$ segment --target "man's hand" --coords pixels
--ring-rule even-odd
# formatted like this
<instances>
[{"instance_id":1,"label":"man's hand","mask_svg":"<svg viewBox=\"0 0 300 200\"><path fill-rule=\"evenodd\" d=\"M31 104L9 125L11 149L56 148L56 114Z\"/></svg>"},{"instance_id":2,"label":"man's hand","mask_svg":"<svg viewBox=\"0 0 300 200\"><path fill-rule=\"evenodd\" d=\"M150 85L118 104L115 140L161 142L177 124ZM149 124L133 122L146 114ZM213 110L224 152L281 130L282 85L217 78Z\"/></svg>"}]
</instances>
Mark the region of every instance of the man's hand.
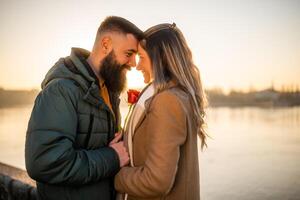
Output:
<instances>
[{"instance_id":1,"label":"man's hand","mask_svg":"<svg viewBox=\"0 0 300 200\"><path fill-rule=\"evenodd\" d=\"M116 134L115 132L115 137L114 138L110 143L109 145L111 145L120 141L122 137L123 136L121 132L117 132Z\"/></svg>"},{"instance_id":2,"label":"man's hand","mask_svg":"<svg viewBox=\"0 0 300 200\"><path fill-rule=\"evenodd\" d=\"M117 153L119 157L120 163L120 167L121 167L125 166L129 164L129 155L126 148L125 149L124 142L119 140L122 138L122 134L121 133L117 133L116 132L115 137L110 143L109 146L114 149Z\"/></svg>"}]
</instances>

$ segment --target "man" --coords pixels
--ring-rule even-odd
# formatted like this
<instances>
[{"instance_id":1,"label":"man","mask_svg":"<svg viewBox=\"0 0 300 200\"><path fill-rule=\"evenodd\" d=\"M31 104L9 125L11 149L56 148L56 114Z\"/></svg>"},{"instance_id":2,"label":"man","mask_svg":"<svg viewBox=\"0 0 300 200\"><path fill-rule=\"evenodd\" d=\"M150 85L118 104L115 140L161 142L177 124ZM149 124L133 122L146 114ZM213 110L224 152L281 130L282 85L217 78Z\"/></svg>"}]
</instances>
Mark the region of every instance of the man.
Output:
<instances>
[{"instance_id":1,"label":"man","mask_svg":"<svg viewBox=\"0 0 300 200\"><path fill-rule=\"evenodd\" d=\"M126 78L126 72L131 66L135 66L135 55L137 51L138 41L142 39L142 32L135 25L123 18L112 16L105 19L99 27L93 49L90 53L84 49L73 48L70 56L61 59L50 69L42 83L42 90L36 99L27 130L25 153L26 166L29 176L36 180L39 199L70 199L74 200L79 199L100 200L115 199L115 191L113 185L113 178L120 168L130 161L123 142L119 140L120 136L114 136L120 124L119 101L119 96L124 87Z\"/></svg>"}]
</instances>

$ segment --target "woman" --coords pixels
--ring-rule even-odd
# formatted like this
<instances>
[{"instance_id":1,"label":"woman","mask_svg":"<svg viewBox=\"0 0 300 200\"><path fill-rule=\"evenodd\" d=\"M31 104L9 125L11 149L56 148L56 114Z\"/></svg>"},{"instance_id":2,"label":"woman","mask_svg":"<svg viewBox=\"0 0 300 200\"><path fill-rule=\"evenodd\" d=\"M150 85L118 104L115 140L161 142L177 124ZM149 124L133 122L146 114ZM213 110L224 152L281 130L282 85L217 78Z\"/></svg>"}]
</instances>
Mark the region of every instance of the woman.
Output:
<instances>
[{"instance_id":1,"label":"woman","mask_svg":"<svg viewBox=\"0 0 300 200\"><path fill-rule=\"evenodd\" d=\"M126 167L122 168L115 178L115 187L119 192L128 194L128 200L139 199L163 199L196 200L200 199L198 158L197 135L201 137L201 148L205 145L206 134L203 129L205 112L204 111L205 95L201 84L199 72L192 60L192 54L180 30L173 24L161 24L148 29L145 33L145 39L139 44L138 53L140 58L137 69L143 72L145 82L150 84L143 90L137 103L134 108L128 121L125 127L125 142L127 142L131 161L131 167Z\"/></svg>"}]
</instances>

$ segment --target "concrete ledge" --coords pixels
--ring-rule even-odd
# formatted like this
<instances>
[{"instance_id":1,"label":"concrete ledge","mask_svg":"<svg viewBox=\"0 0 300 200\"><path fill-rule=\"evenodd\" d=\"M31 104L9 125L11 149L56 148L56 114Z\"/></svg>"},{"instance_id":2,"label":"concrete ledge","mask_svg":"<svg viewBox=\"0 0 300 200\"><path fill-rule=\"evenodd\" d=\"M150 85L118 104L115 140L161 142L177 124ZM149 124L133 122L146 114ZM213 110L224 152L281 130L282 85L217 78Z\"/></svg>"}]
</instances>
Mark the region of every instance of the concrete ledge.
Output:
<instances>
[{"instance_id":1,"label":"concrete ledge","mask_svg":"<svg viewBox=\"0 0 300 200\"><path fill-rule=\"evenodd\" d=\"M0 164L0 200L12 200L10 199L19 200L35 200L37 199L36 190L36 185L34 181L30 178L24 170L11 166L1 163Z\"/></svg>"}]
</instances>

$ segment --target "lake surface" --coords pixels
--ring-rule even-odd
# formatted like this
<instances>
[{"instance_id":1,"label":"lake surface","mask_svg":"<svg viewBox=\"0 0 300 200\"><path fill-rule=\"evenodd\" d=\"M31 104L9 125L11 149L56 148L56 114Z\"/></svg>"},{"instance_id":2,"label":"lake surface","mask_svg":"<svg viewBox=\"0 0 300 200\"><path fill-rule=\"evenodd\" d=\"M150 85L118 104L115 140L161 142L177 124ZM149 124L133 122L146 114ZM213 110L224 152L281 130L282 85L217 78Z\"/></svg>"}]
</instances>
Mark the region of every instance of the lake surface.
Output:
<instances>
[{"instance_id":1,"label":"lake surface","mask_svg":"<svg viewBox=\"0 0 300 200\"><path fill-rule=\"evenodd\" d=\"M292 108L273 108L268 109L258 108L212 108L208 110L207 123L207 129L211 138L208 139L208 147L201 152L200 149L201 198L207 200L300 200L300 107ZM25 169L24 154L25 133L32 106L32 105L20 107L8 108L0 108L0 162L7 163ZM126 114L127 108L122 107L122 113Z\"/></svg>"}]
</instances>

